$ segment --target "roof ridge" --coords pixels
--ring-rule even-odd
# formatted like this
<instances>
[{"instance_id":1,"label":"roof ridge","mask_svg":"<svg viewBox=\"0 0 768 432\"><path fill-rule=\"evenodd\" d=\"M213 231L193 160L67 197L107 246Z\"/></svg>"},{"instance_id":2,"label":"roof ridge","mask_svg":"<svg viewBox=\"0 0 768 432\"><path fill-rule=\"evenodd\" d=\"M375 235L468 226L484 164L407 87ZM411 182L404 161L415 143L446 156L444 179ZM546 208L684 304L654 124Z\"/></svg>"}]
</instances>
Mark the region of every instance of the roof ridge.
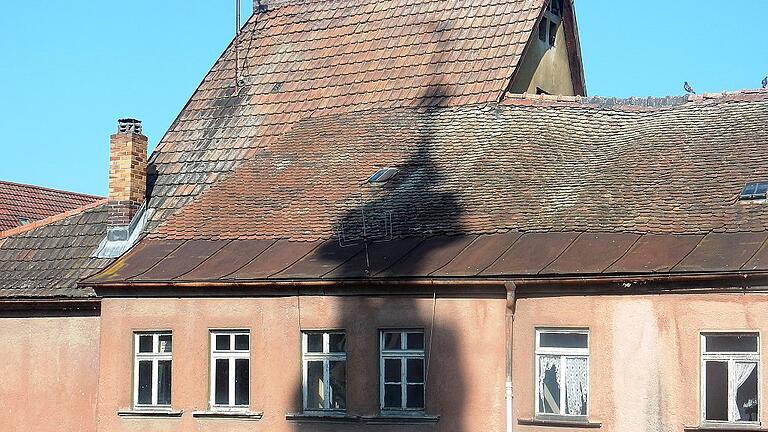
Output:
<instances>
[{"instance_id":1,"label":"roof ridge","mask_svg":"<svg viewBox=\"0 0 768 432\"><path fill-rule=\"evenodd\" d=\"M56 189L37 185L21 183L8 181L4 180L0 180L0 184L4 184L25 187L54 192L73 195L76 195L84 197L88 197L101 200L106 198L102 196L94 195L66 190L60 189Z\"/></svg>"},{"instance_id":2,"label":"roof ridge","mask_svg":"<svg viewBox=\"0 0 768 432\"><path fill-rule=\"evenodd\" d=\"M499 105L568 106L578 106L603 109L656 109L683 106L696 103L711 102L724 102L739 101L743 102L756 101L768 101L768 89L744 89L738 91L696 94L657 97L653 96L645 97L627 97L575 96L539 94L524 93L520 94L506 93Z\"/></svg>"},{"instance_id":3,"label":"roof ridge","mask_svg":"<svg viewBox=\"0 0 768 432\"><path fill-rule=\"evenodd\" d=\"M56 214L43 219L37 220L25 225L0 232L0 239L2 239L19 234L59 221L78 214L90 209L107 203L108 199L104 198L68 211Z\"/></svg>"}]
</instances>

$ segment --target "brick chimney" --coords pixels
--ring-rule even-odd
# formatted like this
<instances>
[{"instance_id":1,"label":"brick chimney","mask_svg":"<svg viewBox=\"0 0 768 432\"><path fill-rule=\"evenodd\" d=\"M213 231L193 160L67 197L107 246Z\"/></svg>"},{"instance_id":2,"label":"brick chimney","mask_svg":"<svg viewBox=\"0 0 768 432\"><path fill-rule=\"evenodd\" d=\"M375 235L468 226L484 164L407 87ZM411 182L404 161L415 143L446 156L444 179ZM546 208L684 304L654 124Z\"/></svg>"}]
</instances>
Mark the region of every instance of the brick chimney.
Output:
<instances>
[{"instance_id":1,"label":"brick chimney","mask_svg":"<svg viewBox=\"0 0 768 432\"><path fill-rule=\"evenodd\" d=\"M145 200L146 192L147 148L147 137L142 134L141 121L133 119L119 119L118 124L118 132L110 136L110 160L108 206L108 230L114 232L108 233L116 240L123 240L123 236L127 239L129 223Z\"/></svg>"}]
</instances>

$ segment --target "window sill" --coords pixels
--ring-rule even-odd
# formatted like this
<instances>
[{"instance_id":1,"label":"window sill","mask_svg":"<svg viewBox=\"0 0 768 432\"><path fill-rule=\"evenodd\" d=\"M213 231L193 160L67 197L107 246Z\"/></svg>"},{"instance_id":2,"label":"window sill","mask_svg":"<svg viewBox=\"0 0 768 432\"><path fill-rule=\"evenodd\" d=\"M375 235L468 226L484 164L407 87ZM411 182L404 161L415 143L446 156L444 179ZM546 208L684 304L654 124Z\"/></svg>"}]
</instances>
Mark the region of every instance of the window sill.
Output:
<instances>
[{"instance_id":1,"label":"window sill","mask_svg":"<svg viewBox=\"0 0 768 432\"><path fill-rule=\"evenodd\" d=\"M176 411L168 409L134 409L132 410L118 410L117 415L121 417L135 418L152 417L156 418L161 417L168 417L172 418L177 417L181 417L184 411L180 410Z\"/></svg>"},{"instance_id":2,"label":"window sill","mask_svg":"<svg viewBox=\"0 0 768 432\"><path fill-rule=\"evenodd\" d=\"M400 424L438 423L440 416L438 415L428 415L420 414L416 415L400 414L384 414L377 416L360 416L361 421L367 424L395 425Z\"/></svg>"},{"instance_id":3,"label":"window sill","mask_svg":"<svg viewBox=\"0 0 768 432\"><path fill-rule=\"evenodd\" d=\"M591 422L587 420L576 419L548 418L535 418L531 419L518 419L518 424L522 425L533 426L561 427L576 428L600 428L603 424L599 422Z\"/></svg>"},{"instance_id":4,"label":"window sill","mask_svg":"<svg viewBox=\"0 0 768 432\"><path fill-rule=\"evenodd\" d=\"M360 416L353 416L343 413L327 412L329 413L317 412L307 412L303 413L290 413L285 415L286 421L301 422L337 423L354 423L360 421Z\"/></svg>"},{"instance_id":5,"label":"window sill","mask_svg":"<svg viewBox=\"0 0 768 432\"><path fill-rule=\"evenodd\" d=\"M263 416L263 412L255 412L243 410L244 411L195 411L191 413L193 417L209 419L228 419L251 420L260 420Z\"/></svg>"},{"instance_id":6,"label":"window sill","mask_svg":"<svg viewBox=\"0 0 768 432\"><path fill-rule=\"evenodd\" d=\"M697 426L688 426L684 427L684 432L698 432L702 431L711 432L723 431L732 432L768 432L768 429L762 428L760 424L720 424L712 423L708 424L707 423Z\"/></svg>"}]
</instances>

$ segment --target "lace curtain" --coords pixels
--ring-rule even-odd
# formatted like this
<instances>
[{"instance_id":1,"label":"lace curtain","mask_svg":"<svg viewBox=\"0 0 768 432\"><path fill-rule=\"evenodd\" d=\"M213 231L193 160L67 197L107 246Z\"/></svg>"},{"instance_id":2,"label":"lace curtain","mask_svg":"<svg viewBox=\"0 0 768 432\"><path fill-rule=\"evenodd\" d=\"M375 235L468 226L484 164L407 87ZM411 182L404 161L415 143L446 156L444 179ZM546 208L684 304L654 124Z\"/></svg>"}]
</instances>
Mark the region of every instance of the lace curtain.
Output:
<instances>
[{"instance_id":1,"label":"lace curtain","mask_svg":"<svg viewBox=\"0 0 768 432\"><path fill-rule=\"evenodd\" d=\"M588 381L588 374L587 359L583 357L568 357L566 360L566 369L565 378L567 414L572 415L582 415L586 414L587 393Z\"/></svg>"},{"instance_id":2,"label":"lace curtain","mask_svg":"<svg viewBox=\"0 0 768 432\"><path fill-rule=\"evenodd\" d=\"M547 356L543 355L539 357L539 375L538 380L539 398L544 401L545 390L544 383L546 372L553 369L555 370L556 378L558 385L561 383L561 361L559 356Z\"/></svg>"},{"instance_id":3,"label":"lace curtain","mask_svg":"<svg viewBox=\"0 0 768 432\"><path fill-rule=\"evenodd\" d=\"M739 363L738 361L735 365L735 371L736 385L734 390L737 391L745 383L756 367L756 363ZM735 396L729 400L730 419L739 420L745 419L746 415L743 411L743 407L739 407Z\"/></svg>"}]
</instances>

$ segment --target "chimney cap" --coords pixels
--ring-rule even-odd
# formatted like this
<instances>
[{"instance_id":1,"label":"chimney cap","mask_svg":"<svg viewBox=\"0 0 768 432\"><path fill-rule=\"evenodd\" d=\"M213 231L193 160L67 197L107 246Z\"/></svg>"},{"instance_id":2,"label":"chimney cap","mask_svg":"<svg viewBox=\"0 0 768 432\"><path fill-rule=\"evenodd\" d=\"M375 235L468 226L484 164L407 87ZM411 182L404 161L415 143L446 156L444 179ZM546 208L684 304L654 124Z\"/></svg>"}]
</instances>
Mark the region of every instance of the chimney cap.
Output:
<instances>
[{"instance_id":1,"label":"chimney cap","mask_svg":"<svg viewBox=\"0 0 768 432\"><path fill-rule=\"evenodd\" d=\"M142 128L141 121L136 119L130 118L123 118L118 120L118 133L129 133L142 134Z\"/></svg>"}]
</instances>

